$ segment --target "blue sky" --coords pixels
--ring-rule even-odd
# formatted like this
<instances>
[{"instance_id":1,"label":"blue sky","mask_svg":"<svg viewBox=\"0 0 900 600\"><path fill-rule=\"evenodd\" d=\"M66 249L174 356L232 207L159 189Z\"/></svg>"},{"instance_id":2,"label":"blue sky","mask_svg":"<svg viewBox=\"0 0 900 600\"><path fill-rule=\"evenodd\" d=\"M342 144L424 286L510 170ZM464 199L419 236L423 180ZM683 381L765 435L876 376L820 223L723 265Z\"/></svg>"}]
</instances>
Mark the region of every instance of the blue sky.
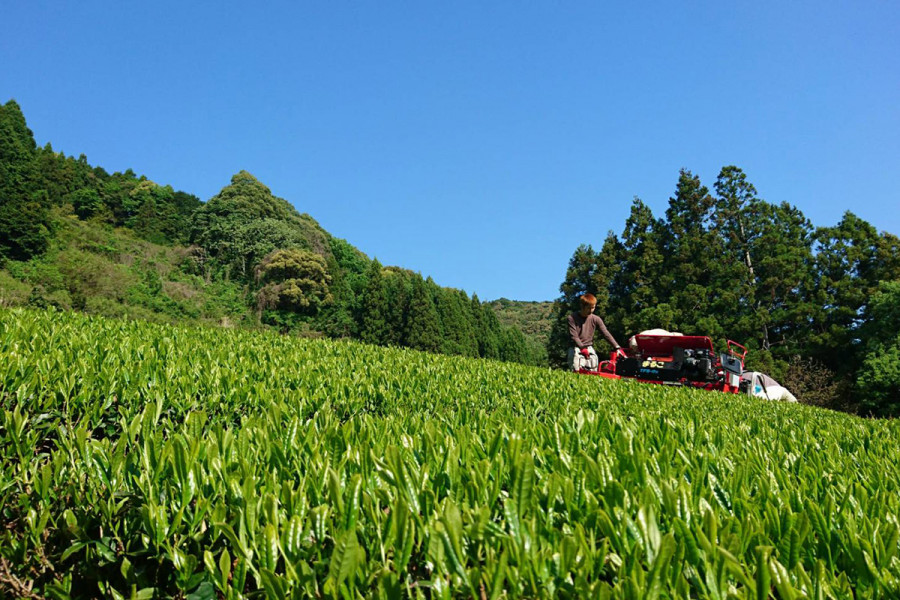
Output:
<instances>
[{"instance_id":1,"label":"blue sky","mask_svg":"<svg viewBox=\"0 0 900 600\"><path fill-rule=\"evenodd\" d=\"M634 195L662 215L683 166L711 187L721 166L732 164L742 167L765 200L796 204L815 225L834 225L848 209L884 230L900 234L900 4L893 2L684 2L674 3L526 2L295 2L250 4L224 2L80 3L0 0L5 27L0 42L0 103L12 97L20 103L37 140L112 171L130 169L208 200L243 168L337 235L387 264L397 264L484 298L554 299L570 256L579 243L601 244L608 229L620 233Z\"/></svg>"}]
</instances>

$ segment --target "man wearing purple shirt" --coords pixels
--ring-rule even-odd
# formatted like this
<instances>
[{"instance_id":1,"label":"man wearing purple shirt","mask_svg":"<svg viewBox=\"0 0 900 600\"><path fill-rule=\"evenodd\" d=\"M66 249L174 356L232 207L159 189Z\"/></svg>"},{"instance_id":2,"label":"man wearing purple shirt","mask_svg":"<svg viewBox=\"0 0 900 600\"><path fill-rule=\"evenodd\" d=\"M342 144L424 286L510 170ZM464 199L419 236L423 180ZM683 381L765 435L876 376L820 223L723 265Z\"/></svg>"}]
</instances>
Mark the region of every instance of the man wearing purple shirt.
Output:
<instances>
[{"instance_id":1,"label":"man wearing purple shirt","mask_svg":"<svg viewBox=\"0 0 900 600\"><path fill-rule=\"evenodd\" d=\"M568 320L569 332L572 343L568 353L568 367L574 371L585 370L596 371L599 364L599 358L593 347L593 336L598 329L606 340L618 351L621 347L608 330L600 317L593 314L597 301L592 294L588 293L580 296L581 308L579 312L569 315Z\"/></svg>"}]
</instances>

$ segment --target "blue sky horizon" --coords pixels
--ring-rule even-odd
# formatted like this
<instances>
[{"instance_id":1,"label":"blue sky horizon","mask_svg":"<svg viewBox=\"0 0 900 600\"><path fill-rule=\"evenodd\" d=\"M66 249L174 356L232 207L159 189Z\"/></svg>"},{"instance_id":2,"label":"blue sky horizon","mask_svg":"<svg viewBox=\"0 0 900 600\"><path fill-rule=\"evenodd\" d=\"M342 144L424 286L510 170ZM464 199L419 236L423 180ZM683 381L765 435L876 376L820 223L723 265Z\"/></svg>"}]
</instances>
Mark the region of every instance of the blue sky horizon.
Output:
<instances>
[{"instance_id":1,"label":"blue sky horizon","mask_svg":"<svg viewBox=\"0 0 900 600\"><path fill-rule=\"evenodd\" d=\"M835 225L848 209L883 231L900 232L900 5L882 2L839 3L648 3L638 6L532 3L384 3L367 6L277 2L252 10L238 3L156 3L144 6L0 2L10 26L0 40L0 102L18 101L38 142L116 172L128 169L207 200L225 186L235 172L246 170L330 231L383 262L418 271L441 284L478 294L481 299L549 300L556 297L571 253L583 242L599 247L609 229L620 234L635 195L662 217L681 168L690 169L711 189L721 166L741 166L764 200L794 204L817 226Z\"/></svg>"}]
</instances>

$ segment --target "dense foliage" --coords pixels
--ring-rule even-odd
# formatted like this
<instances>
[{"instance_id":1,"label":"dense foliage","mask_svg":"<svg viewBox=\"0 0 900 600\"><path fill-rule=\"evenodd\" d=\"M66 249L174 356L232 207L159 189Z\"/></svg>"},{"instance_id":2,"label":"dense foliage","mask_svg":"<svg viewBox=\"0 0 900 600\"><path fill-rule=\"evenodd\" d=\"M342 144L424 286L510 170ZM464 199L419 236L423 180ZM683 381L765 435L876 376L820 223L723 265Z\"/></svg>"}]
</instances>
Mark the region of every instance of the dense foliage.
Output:
<instances>
[{"instance_id":1,"label":"dense foliage","mask_svg":"<svg viewBox=\"0 0 900 600\"><path fill-rule=\"evenodd\" d=\"M143 177L137 177L131 170L110 175L100 167L91 167L83 154L77 159L54 151L49 144L42 148L37 147L20 108L14 100L0 106L0 240L5 240L0 247L0 258L26 259L41 253L49 243L50 208L67 204L82 218L96 218L113 225L129 227L145 239L160 243L186 242L190 217L201 204L195 196L174 190L169 186L160 186ZM16 218L21 211L28 214Z\"/></svg>"},{"instance_id":2,"label":"dense foliage","mask_svg":"<svg viewBox=\"0 0 900 600\"><path fill-rule=\"evenodd\" d=\"M804 379L804 369L790 367L800 365L821 375L817 388L833 390L832 397L816 402L842 408L857 407L866 414L900 414L895 390L900 389L900 372L896 367L896 328L887 327L888 306L898 306L888 287L881 305L869 304L883 283L900 281L900 238L877 229L848 211L836 226L814 228L798 208L786 203L775 205L762 200L741 169L731 166L722 168L712 194L694 174L682 171L664 218L657 218L641 200L635 199L621 237L609 232L599 251L583 244L573 252L557 304L548 353L555 364L563 362L568 341L564 317L577 307L577 296L589 291L598 297L598 312L621 343L640 330L656 328L714 337L723 347L727 337L749 345L749 365L786 381L788 388Z\"/></svg>"},{"instance_id":3,"label":"dense foliage","mask_svg":"<svg viewBox=\"0 0 900 600\"><path fill-rule=\"evenodd\" d=\"M380 265L343 240L332 237L309 214L302 214L245 170L234 175L229 184L204 204L193 196L136 176L131 170L110 175L100 167L91 167L83 155L77 159L37 146L18 105L11 101L0 107L0 264L6 262L0 274L0 305L27 304L77 309L96 314L139 317L172 322L201 321L252 326L271 326L283 332L303 335L359 338L376 344L406 346L438 353L495 358L532 364L546 364L545 349L528 341L517 327L501 325L492 311L461 291L441 287L416 273ZM283 264L289 254L292 268Z\"/></svg>"},{"instance_id":4,"label":"dense foliage","mask_svg":"<svg viewBox=\"0 0 900 600\"><path fill-rule=\"evenodd\" d=\"M87 598L217 597L324 598L606 598L882 598L900 595L900 473L896 459L899 424L744 397L610 381L505 363L338 342L211 328L190 329L64 313L0 309L0 483L0 595Z\"/></svg>"},{"instance_id":5,"label":"dense foliage","mask_svg":"<svg viewBox=\"0 0 900 600\"><path fill-rule=\"evenodd\" d=\"M855 390L862 399L863 409L881 415L900 416L900 281L882 282L878 291L866 305L866 319L862 328L862 336L866 344L866 352Z\"/></svg>"},{"instance_id":6,"label":"dense foliage","mask_svg":"<svg viewBox=\"0 0 900 600\"><path fill-rule=\"evenodd\" d=\"M538 352L545 354L553 322L554 306L553 301L517 301L501 298L490 302L490 306L496 313L501 323L508 326L512 326L522 331L531 344L542 349Z\"/></svg>"}]
</instances>

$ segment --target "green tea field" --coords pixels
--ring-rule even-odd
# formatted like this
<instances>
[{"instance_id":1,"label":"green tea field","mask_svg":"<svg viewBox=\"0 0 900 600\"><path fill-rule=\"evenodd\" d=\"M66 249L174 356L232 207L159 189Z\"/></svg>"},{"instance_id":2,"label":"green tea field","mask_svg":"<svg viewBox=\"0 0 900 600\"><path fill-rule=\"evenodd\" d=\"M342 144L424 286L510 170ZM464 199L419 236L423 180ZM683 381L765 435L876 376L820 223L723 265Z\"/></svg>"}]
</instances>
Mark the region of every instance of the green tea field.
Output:
<instances>
[{"instance_id":1,"label":"green tea field","mask_svg":"<svg viewBox=\"0 0 900 600\"><path fill-rule=\"evenodd\" d=\"M900 596L900 424L744 397L611 381L501 362L215 328L183 328L68 313L0 309L0 598L157 598L475 598L883 598Z\"/></svg>"}]
</instances>

